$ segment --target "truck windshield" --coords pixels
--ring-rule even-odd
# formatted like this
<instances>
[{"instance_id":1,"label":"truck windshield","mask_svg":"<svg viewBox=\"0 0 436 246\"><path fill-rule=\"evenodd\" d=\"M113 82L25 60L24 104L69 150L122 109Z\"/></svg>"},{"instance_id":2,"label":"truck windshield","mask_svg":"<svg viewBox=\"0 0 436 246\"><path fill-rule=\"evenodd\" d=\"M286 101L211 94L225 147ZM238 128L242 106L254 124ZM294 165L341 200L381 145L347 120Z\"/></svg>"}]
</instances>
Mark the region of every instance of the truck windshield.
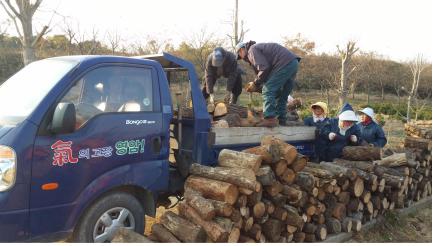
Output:
<instances>
[{"instance_id":1,"label":"truck windshield","mask_svg":"<svg viewBox=\"0 0 436 246\"><path fill-rule=\"evenodd\" d=\"M70 61L54 59L48 59L46 60L37 61L28 65L11 77L0 86L0 125L16 125L25 119L36 107L43 99L59 80L78 64L78 61Z\"/></svg>"}]
</instances>

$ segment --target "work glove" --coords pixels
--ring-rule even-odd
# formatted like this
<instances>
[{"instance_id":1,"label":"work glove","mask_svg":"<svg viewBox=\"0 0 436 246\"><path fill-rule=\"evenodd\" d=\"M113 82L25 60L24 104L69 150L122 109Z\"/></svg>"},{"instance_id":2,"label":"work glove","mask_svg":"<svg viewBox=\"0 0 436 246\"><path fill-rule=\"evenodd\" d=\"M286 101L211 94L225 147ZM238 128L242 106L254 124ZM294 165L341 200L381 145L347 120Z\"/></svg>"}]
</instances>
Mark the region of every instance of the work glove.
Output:
<instances>
[{"instance_id":1,"label":"work glove","mask_svg":"<svg viewBox=\"0 0 436 246\"><path fill-rule=\"evenodd\" d=\"M357 141L357 137L355 135L351 135L350 138L351 142L356 143Z\"/></svg>"},{"instance_id":2,"label":"work glove","mask_svg":"<svg viewBox=\"0 0 436 246\"><path fill-rule=\"evenodd\" d=\"M329 132L328 138L329 136L329 140L333 141L335 139L336 135L335 133L331 132L330 134Z\"/></svg>"},{"instance_id":3,"label":"work glove","mask_svg":"<svg viewBox=\"0 0 436 246\"><path fill-rule=\"evenodd\" d=\"M254 82L249 82L246 86L245 88L247 92L251 92L249 93L256 92L260 93L262 92L261 88L257 86Z\"/></svg>"},{"instance_id":4,"label":"work glove","mask_svg":"<svg viewBox=\"0 0 436 246\"><path fill-rule=\"evenodd\" d=\"M214 104L214 94L210 94L209 98L209 102L212 104Z\"/></svg>"}]
</instances>

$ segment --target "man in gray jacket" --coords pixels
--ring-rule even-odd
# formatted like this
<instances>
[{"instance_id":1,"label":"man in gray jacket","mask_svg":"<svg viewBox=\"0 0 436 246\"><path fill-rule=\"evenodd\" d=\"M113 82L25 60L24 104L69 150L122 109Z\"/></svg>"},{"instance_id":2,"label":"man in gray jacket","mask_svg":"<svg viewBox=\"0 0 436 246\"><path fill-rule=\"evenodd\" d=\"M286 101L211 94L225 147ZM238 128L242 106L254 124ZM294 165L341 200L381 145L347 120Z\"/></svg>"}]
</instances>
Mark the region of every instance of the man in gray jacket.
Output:
<instances>
[{"instance_id":1,"label":"man in gray jacket","mask_svg":"<svg viewBox=\"0 0 436 246\"><path fill-rule=\"evenodd\" d=\"M290 94L292 90L298 69L300 58L281 45L276 43L257 43L253 41L245 43L239 43L236 48L238 59L242 59L251 65L257 75L255 81L249 82L246 88L247 92L261 92L263 97L263 113L264 119L256 126L273 127L279 125L286 125L286 108L287 98Z\"/></svg>"},{"instance_id":2,"label":"man in gray jacket","mask_svg":"<svg viewBox=\"0 0 436 246\"><path fill-rule=\"evenodd\" d=\"M225 100L232 104L236 104L238 98L242 91L242 77L241 79L242 70L238 66L236 58L234 54L225 50L219 47L214 49L214 50L209 56L206 64L205 75L206 82L203 88L203 95L205 99L209 99L212 104L214 101L214 90L213 88L216 82L219 77L223 77L227 78L226 95Z\"/></svg>"}]
</instances>

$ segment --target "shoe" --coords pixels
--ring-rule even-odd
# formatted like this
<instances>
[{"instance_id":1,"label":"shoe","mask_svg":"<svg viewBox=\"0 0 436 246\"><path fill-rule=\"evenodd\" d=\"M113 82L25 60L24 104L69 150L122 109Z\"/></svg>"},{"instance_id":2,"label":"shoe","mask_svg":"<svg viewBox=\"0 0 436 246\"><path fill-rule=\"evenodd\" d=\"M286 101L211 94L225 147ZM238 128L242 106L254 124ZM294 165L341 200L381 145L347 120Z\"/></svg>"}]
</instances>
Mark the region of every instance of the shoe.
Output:
<instances>
[{"instance_id":1,"label":"shoe","mask_svg":"<svg viewBox=\"0 0 436 246\"><path fill-rule=\"evenodd\" d=\"M274 117L270 118L264 118L264 119L255 125L258 127L277 127L279 122L278 123L278 119Z\"/></svg>"}]
</instances>

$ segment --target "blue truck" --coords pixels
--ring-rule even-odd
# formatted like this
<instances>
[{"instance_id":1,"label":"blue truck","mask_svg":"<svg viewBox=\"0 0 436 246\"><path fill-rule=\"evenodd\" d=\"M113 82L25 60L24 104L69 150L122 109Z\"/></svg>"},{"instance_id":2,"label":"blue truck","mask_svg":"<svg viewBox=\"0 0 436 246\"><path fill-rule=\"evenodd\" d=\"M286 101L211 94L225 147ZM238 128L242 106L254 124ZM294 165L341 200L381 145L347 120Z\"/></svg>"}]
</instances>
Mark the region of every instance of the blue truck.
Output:
<instances>
[{"instance_id":1,"label":"blue truck","mask_svg":"<svg viewBox=\"0 0 436 246\"><path fill-rule=\"evenodd\" d=\"M122 226L143 234L146 215L154 217L158 206L168 206L170 195L182 199L183 185L193 162L211 166L216 165L219 152L225 148L237 150L259 145L261 137L266 134L275 134L295 146L302 153L310 156L313 152L314 127L240 128L215 128L211 126L211 121L194 67L190 62L167 53L142 57L92 56L74 56L50 58L29 64L0 86L0 242L72 240L78 242L110 242L116 230Z\"/></svg>"}]
</instances>

